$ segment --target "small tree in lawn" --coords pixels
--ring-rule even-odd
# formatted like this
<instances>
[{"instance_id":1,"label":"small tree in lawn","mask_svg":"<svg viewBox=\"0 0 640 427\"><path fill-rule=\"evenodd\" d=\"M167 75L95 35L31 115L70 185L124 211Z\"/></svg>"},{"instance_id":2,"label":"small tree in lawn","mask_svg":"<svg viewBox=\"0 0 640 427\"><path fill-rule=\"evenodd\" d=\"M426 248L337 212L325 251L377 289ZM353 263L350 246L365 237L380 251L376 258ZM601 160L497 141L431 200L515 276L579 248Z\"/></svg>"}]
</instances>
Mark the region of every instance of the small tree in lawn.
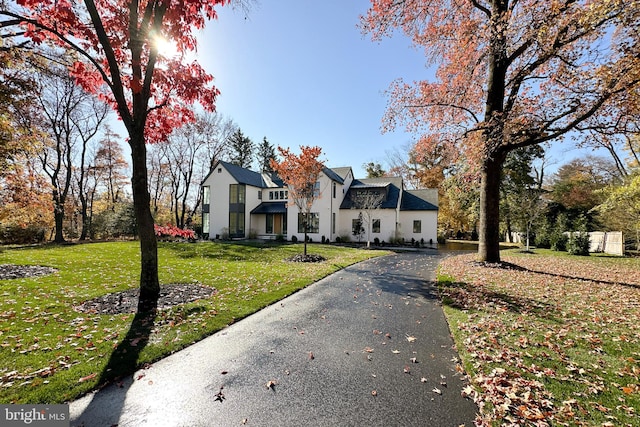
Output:
<instances>
[{"instance_id":1,"label":"small tree in lawn","mask_svg":"<svg viewBox=\"0 0 640 427\"><path fill-rule=\"evenodd\" d=\"M362 223L366 224L367 240L367 247L370 247L372 227L373 223L373 215L382 205L385 199L385 191L381 188L371 188L367 189L359 190L352 195L352 208L355 209L360 210L359 218Z\"/></svg>"},{"instance_id":2,"label":"small tree in lawn","mask_svg":"<svg viewBox=\"0 0 640 427\"><path fill-rule=\"evenodd\" d=\"M323 163L317 159L321 154L321 148L317 146L300 146L301 153L297 156L288 149L277 147L283 160L280 163L272 159L270 162L271 167L285 183L288 189L290 203L298 207L299 211L302 215L304 235L304 256L307 257L307 236L309 225L311 211L314 201L320 197L316 184L324 167Z\"/></svg>"}]
</instances>

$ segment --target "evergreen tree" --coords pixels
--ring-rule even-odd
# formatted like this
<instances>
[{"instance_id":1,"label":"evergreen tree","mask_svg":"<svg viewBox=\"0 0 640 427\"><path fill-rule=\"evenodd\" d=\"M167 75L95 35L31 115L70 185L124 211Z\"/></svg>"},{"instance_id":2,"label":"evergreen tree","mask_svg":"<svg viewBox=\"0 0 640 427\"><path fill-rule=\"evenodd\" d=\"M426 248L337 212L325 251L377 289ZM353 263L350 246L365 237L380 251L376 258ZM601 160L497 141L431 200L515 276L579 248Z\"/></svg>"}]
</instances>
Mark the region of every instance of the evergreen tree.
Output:
<instances>
[{"instance_id":1,"label":"evergreen tree","mask_svg":"<svg viewBox=\"0 0 640 427\"><path fill-rule=\"evenodd\" d=\"M254 152L255 147L251 139L245 136L239 128L228 138L231 163L244 168L249 168L253 162Z\"/></svg>"},{"instance_id":2,"label":"evergreen tree","mask_svg":"<svg viewBox=\"0 0 640 427\"><path fill-rule=\"evenodd\" d=\"M367 178L376 178L385 176L386 172L379 163L370 162L362 165L365 169L367 173Z\"/></svg>"},{"instance_id":3,"label":"evergreen tree","mask_svg":"<svg viewBox=\"0 0 640 427\"><path fill-rule=\"evenodd\" d=\"M258 151L257 155L260 168L260 171L268 173L273 173L274 171L270 163L272 159L277 162L277 158L274 146L269 143L265 136L262 143L258 147Z\"/></svg>"}]
</instances>

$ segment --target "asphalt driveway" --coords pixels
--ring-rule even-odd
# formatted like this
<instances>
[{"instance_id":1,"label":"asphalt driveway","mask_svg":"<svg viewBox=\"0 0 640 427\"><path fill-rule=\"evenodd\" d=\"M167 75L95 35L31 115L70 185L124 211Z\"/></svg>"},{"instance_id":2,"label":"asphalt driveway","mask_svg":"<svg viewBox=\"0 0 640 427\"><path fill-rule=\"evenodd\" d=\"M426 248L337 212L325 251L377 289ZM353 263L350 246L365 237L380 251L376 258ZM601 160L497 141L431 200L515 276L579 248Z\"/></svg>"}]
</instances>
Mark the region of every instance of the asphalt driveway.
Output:
<instances>
[{"instance_id":1,"label":"asphalt driveway","mask_svg":"<svg viewBox=\"0 0 640 427\"><path fill-rule=\"evenodd\" d=\"M477 410L475 404L460 395L465 382L456 369L457 355L432 282L436 265L445 254L433 251L397 254L367 261L342 270L190 347L139 371L130 378L70 403L71 426L190 426L426 426L445 427L472 426Z\"/></svg>"}]
</instances>

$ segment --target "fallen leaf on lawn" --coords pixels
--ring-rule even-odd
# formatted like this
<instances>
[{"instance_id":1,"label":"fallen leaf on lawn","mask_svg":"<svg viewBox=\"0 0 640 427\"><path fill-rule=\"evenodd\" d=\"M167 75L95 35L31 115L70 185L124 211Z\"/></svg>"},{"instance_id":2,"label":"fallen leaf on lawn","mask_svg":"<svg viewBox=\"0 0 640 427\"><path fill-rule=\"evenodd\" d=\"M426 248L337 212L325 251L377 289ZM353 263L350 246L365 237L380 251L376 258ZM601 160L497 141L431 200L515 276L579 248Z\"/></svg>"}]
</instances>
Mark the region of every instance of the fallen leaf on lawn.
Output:
<instances>
[{"instance_id":1,"label":"fallen leaf on lawn","mask_svg":"<svg viewBox=\"0 0 640 427\"><path fill-rule=\"evenodd\" d=\"M97 375L97 373L93 373L91 374L86 376L79 379L78 382L84 382L92 379L96 377Z\"/></svg>"},{"instance_id":2,"label":"fallen leaf on lawn","mask_svg":"<svg viewBox=\"0 0 640 427\"><path fill-rule=\"evenodd\" d=\"M363 352L370 353L372 353L374 350L370 347L365 347L363 350Z\"/></svg>"},{"instance_id":3,"label":"fallen leaf on lawn","mask_svg":"<svg viewBox=\"0 0 640 427\"><path fill-rule=\"evenodd\" d=\"M401 353L400 352L399 350L392 350L392 353L397 354Z\"/></svg>"},{"instance_id":4,"label":"fallen leaf on lawn","mask_svg":"<svg viewBox=\"0 0 640 427\"><path fill-rule=\"evenodd\" d=\"M411 363L417 363L417 359L414 357L412 358L410 358Z\"/></svg>"},{"instance_id":5,"label":"fallen leaf on lawn","mask_svg":"<svg viewBox=\"0 0 640 427\"><path fill-rule=\"evenodd\" d=\"M411 342L415 342L416 340L417 339L413 336L407 335L406 336L407 341L411 343Z\"/></svg>"},{"instance_id":6,"label":"fallen leaf on lawn","mask_svg":"<svg viewBox=\"0 0 640 427\"><path fill-rule=\"evenodd\" d=\"M378 391L374 390L371 392L371 395L375 397L376 395L377 397L377 392Z\"/></svg>"},{"instance_id":7,"label":"fallen leaf on lawn","mask_svg":"<svg viewBox=\"0 0 640 427\"><path fill-rule=\"evenodd\" d=\"M314 360L315 356L314 356L313 352L309 352L308 354L309 360Z\"/></svg>"},{"instance_id":8,"label":"fallen leaf on lawn","mask_svg":"<svg viewBox=\"0 0 640 427\"><path fill-rule=\"evenodd\" d=\"M427 382L427 378L423 377L422 376L421 381L422 383L426 383Z\"/></svg>"},{"instance_id":9,"label":"fallen leaf on lawn","mask_svg":"<svg viewBox=\"0 0 640 427\"><path fill-rule=\"evenodd\" d=\"M405 365L404 369L404 373L410 373L410 369L409 366Z\"/></svg>"},{"instance_id":10,"label":"fallen leaf on lawn","mask_svg":"<svg viewBox=\"0 0 640 427\"><path fill-rule=\"evenodd\" d=\"M437 394L441 395L442 393L442 391L440 389L436 388L435 387L432 391Z\"/></svg>"}]
</instances>

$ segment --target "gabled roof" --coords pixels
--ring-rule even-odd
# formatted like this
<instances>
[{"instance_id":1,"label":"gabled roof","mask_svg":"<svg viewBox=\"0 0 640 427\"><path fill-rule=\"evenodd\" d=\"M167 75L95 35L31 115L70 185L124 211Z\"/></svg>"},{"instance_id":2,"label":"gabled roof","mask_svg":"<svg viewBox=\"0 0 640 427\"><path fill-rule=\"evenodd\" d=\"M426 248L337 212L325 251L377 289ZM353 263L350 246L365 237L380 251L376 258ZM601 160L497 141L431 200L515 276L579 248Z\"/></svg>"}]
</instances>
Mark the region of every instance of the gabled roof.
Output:
<instances>
[{"instance_id":1,"label":"gabled roof","mask_svg":"<svg viewBox=\"0 0 640 427\"><path fill-rule=\"evenodd\" d=\"M353 177L352 167L339 167L337 168L331 168L331 170L343 179L343 182L349 174L350 172Z\"/></svg>"},{"instance_id":2,"label":"gabled roof","mask_svg":"<svg viewBox=\"0 0 640 427\"><path fill-rule=\"evenodd\" d=\"M426 210L438 210L438 198L437 189L423 189L421 190L405 190L403 193L400 210L403 211Z\"/></svg>"},{"instance_id":3,"label":"gabled roof","mask_svg":"<svg viewBox=\"0 0 640 427\"><path fill-rule=\"evenodd\" d=\"M253 171L224 161L219 161L217 165L223 166L232 176L238 183L243 184L249 185L260 188L266 188L267 186L262 174Z\"/></svg>"},{"instance_id":4,"label":"gabled roof","mask_svg":"<svg viewBox=\"0 0 640 427\"><path fill-rule=\"evenodd\" d=\"M271 173L262 172L262 177L265 182L265 186L269 188L281 188L285 186L283 181L282 180L275 172Z\"/></svg>"},{"instance_id":5,"label":"gabled roof","mask_svg":"<svg viewBox=\"0 0 640 427\"><path fill-rule=\"evenodd\" d=\"M322 171L328 178L341 184L345 183L344 182L344 179L333 170L326 167L324 167Z\"/></svg>"}]
</instances>

